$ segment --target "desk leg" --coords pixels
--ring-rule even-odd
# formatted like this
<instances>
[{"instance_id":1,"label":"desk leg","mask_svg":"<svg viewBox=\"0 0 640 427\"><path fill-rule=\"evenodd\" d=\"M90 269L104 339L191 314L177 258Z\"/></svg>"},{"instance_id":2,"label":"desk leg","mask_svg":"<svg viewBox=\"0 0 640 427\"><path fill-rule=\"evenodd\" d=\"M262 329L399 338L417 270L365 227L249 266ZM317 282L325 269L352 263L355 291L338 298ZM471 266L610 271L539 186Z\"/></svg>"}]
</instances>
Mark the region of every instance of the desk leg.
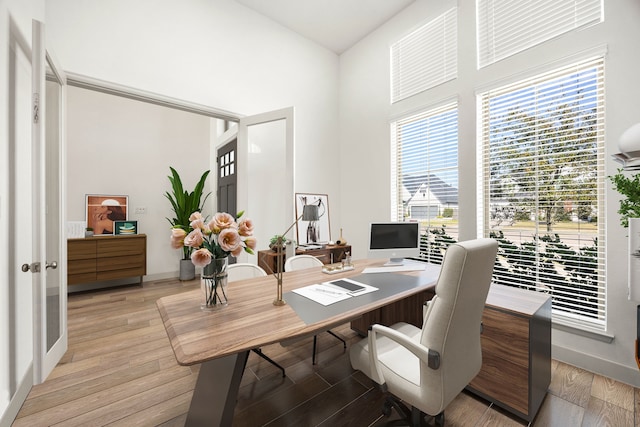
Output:
<instances>
[{"instance_id":1,"label":"desk leg","mask_svg":"<svg viewBox=\"0 0 640 427\"><path fill-rule=\"evenodd\" d=\"M201 364L199 374L194 391L185 425L186 427L213 426L231 426L232 424L238 391L249 352L247 351L238 354L208 361Z\"/></svg>"}]
</instances>

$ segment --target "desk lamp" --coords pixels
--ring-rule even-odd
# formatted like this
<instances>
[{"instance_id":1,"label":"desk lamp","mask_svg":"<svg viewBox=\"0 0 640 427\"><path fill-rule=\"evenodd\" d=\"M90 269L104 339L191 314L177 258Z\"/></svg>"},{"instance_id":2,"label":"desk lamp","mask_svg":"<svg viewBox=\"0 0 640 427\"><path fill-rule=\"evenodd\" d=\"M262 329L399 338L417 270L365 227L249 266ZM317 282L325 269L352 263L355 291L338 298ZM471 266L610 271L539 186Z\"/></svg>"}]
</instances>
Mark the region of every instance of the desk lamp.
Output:
<instances>
[{"instance_id":1,"label":"desk lamp","mask_svg":"<svg viewBox=\"0 0 640 427\"><path fill-rule=\"evenodd\" d=\"M301 219L305 221L318 221L319 217L318 206L314 205L304 205L302 214L288 227L286 231L277 237L276 246L277 244L277 265L275 274L274 274L277 280L277 296L272 305L280 306L285 305L286 301L282 297L282 280L284 267L283 266L283 254L282 250L283 240L283 236L287 234L298 222Z\"/></svg>"},{"instance_id":2,"label":"desk lamp","mask_svg":"<svg viewBox=\"0 0 640 427\"><path fill-rule=\"evenodd\" d=\"M628 295L628 299L632 301L640 302L640 218L629 218L629 246ZM625 171L635 171L640 170L640 123L637 123L625 131L621 136L618 142L618 147L622 153L613 154L614 160L622 164ZM637 307L637 329L635 345L635 358L637 364L640 370L640 304Z\"/></svg>"}]
</instances>

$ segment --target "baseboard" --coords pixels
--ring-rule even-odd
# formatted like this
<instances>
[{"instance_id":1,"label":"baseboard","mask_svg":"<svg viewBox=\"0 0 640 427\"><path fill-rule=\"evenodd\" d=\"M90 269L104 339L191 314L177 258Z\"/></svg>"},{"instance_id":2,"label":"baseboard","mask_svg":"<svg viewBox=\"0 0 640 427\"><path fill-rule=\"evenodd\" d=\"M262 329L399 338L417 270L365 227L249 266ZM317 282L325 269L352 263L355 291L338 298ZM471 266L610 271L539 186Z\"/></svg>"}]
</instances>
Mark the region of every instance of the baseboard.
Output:
<instances>
[{"instance_id":1,"label":"baseboard","mask_svg":"<svg viewBox=\"0 0 640 427\"><path fill-rule=\"evenodd\" d=\"M4 413L0 414L0 427L10 427L13 423L17 415L28 395L33 385L33 366L31 365L27 371L22 381L19 389L17 389L10 401Z\"/></svg>"},{"instance_id":2,"label":"baseboard","mask_svg":"<svg viewBox=\"0 0 640 427\"><path fill-rule=\"evenodd\" d=\"M640 370L635 366L627 366L594 356L586 354L564 347L556 345L552 345L552 358L557 360L621 382L636 387L640 387Z\"/></svg>"}]
</instances>

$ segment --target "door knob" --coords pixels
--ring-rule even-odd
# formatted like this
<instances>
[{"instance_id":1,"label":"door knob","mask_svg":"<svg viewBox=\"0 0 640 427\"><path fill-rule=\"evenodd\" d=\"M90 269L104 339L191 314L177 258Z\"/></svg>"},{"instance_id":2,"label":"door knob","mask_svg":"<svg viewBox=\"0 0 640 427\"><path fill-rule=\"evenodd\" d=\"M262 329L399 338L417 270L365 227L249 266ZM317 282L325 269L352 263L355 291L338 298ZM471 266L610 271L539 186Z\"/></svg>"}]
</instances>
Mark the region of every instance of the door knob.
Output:
<instances>
[{"instance_id":1,"label":"door knob","mask_svg":"<svg viewBox=\"0 0 640 427\"><path fill-rule=\"evenodd\" d=\"M38 262L33 262L35 263L28 264L26 263L21 266L21 271L26 272L31 271L32 273L36 273L40 272L40 263Z\"/></svg>"},{"instance_id":2,"label":"door knob","mask_svg":"<svg viewBox=\"0 0 640 427\"><path fill-rule=\"evenodd\" d=\"M57 265L58 266L56 261L52 261L51 263L46 263L45 266L46 269L50 268L53 269L57 269Z\"/></svg>"}]
</instances>

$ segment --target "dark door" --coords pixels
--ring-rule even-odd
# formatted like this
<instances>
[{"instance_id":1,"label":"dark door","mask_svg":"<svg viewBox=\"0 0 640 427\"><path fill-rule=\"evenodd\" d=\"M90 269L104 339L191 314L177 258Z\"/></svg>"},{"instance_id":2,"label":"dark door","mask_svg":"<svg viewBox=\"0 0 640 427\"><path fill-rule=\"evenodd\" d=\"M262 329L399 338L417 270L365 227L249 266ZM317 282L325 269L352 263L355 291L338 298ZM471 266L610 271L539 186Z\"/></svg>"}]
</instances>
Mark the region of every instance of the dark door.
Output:
<instances>
[{"instance_id":1,"label":"dark door","mask_svg":"<svg viewBox=\"0 0 640 427\"><path fill-rule=\"evenodd\" d=\"M237 212L237 139L234 139L218 149L217 154L217 212L226 212L235 216ZM229 263L235 263L235 257L229 256Z\"/></svg>"}]
</instances>

